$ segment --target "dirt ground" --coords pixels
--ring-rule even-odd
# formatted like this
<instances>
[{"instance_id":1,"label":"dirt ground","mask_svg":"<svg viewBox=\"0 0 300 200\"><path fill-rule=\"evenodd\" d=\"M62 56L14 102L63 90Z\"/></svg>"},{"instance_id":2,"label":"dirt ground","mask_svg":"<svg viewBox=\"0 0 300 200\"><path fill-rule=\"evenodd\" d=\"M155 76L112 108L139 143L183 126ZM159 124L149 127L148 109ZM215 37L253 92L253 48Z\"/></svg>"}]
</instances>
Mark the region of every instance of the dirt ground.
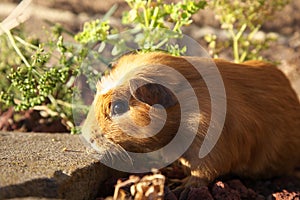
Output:
<instances>
[{"instance_id":1,"label":"dirt ground","mask_svg":"<svg viewBox=\"0 0 300 200\"><path fill-rule=\"evenodd\" d=\"M278 177L273 179L256 181L242 179L235 177L220 178L207 187L199 188L193 188L185 194L184 199L235 199L288 199L293 200L300 199L300 179L293 177ZM280 61L279 68L287 75L291 82L300 99L300 4L300 0L291 0L291 3L282 11L277 13L273 20L268 21L261 29L265 32L275 32L281 37L277 42L272 44L270 48L263 53L268 60ZM118 25L122 10L127 7L123 0L113 0L109 1L97 0L92 1L72 0L32 0L39 9L30 21L26 22L29 32L39 35L45 19L55 22L60 22L73 32L80 30L84 22L90 19L98 17L104 14L116 3L118 4L118 9L114 17L113 23ZM214 18L212 12L207 9L198 14L194 18L195 24L184 31L199 42L203 42L202 36L198 31L203 27L219 28L218 23ZM20 0L1 0L0 4L0 20L8 13L8 10L1 10L10 3L18 3ZM0 116L0 126L8 120L12 111L8 111ZM107 191L111 192L116 180L108 180L105 186ZM177 199L179 195L167 190L165 199ZM35 120L35 115L31 113L26 113L25 118L29 124L31 120ZM99 199L112 194L108 193L99 192ZM178 175L174 173L167 172L166 177L173 178ZM54 126L61 128L55 131L66 131L59 125ZM39 127L42 131L46 127ZM34 123L31 127L37 127ZM297 174L300 176L300 169ZM58 13L61 14L57 18Z\"/></svg>"}]
</instances>

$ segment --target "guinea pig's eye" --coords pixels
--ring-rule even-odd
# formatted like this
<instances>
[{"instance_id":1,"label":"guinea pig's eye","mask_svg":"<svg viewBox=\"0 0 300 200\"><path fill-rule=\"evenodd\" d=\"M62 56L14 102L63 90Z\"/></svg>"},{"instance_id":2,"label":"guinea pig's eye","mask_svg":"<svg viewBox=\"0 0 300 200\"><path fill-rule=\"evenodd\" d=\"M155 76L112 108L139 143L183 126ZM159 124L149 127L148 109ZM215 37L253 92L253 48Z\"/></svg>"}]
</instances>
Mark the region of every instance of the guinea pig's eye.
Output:
<instances>
[{"instance_id":1,"label":"guinea pig's eye","mask_svg":"<svg viewBox=\"0 0 300 200\"><path fill-rule=\"evenodd\" d=\"M120 115L124 113L129 110L128 102L124 101L117 101L113 103L112 102L111 110L112 116Z\"/></svg>"}]
</instances>

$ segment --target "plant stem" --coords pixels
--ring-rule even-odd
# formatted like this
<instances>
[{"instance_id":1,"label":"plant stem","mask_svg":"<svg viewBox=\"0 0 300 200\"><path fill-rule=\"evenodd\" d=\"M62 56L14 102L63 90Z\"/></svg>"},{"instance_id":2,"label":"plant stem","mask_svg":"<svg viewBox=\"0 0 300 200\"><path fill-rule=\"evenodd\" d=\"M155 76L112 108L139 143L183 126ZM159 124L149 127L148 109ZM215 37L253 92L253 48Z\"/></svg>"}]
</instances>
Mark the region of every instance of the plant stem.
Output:
<instances>
[{"instance_id":1,"label":"plant stem","mask_svg":"<svg viewBox=\"0 0 300 200\"><path fill-rule=\"evenodd\" d=\"M174 32L180 32L179 27L180 24L179 21L177 21L173 29Z\"/></svg>"},{"instance_id":2,"label":"plant stem","mask_svg":"<svg viewBox=\"0 0 300 200\"><path fill-rule=\"evenodd\" d=\"M240 29L236 36L238 40L239 40L246 29L247 28L247 24L244 23Z\"/></svg>"},{"instance_id":3,"label":"plant stem","mask_svg":"<svg viewBox=\"0 0 300 200\"><path fill-rule=\"evenodd\" d=\"M156 45L156 48L160 48L162 46L166 43L168 42L168 38L165 38L165 39L160 42L160 43Z\"/></svg>"},{"instance_id":4,"label":"plant stem","mask_svg":"<svg viewBox=\"0 0 300 200\"><path fill-rule=\"evenodd\" d=\"M35 50L38 50L38 47L34 45L27 42L21 38L17 36L15 36L15 39L22 44L31 48Z\"/></svg>"},{"instance_id":5,"label":"plant stem","mask_svg":"<svg viewBox=\"0 0 300 200\"><path fill-rule=\"evenodd\" d=\"M21 52L17 45L16 44L16 43L13 36L10 31L5 29L6 28L3 28L1 23L0 22L0 27L6 34L7 35L9 40L11 44L15 50L17 54L18 54L26 66L31 69L32 67Z\"/></svg>"},{"instance_id":6,"label":"plant stem","mask_svg":"<svg viewBox=\"0 0 300 200\"><path fill-rule=\"evenodd\" d=\"M243 52L240 58L240 62L244 62L248 54L248 50L247 50L243 51Z\"/></svg>"},{"instance_id":7,"label":"plant stem","mask_svg":"<svg viewBox=\"0 0 300 200\"><path fill-rule=\"evenodd\" d=\"M144 16L145 26L147 29L149 27L148 14L148 10L144 5L143 8L143 12Z\"/></svg>"},{"instance_id":8,"label":"plant stem","mask_svg":"<svg viewBox=\"0 0 300 200\"><path fill-rule=\"evenodd\" d=\"M155 24L156 20L159 10L159 8L157 7L155 7L153 15L151 20L150 27L151 28L153 28Z\"/></svg>"},{"instance_id":9,"label":"plant stem","mask_svg":"<svg viewBox=\"0 0 300 200\"><path fill-rule=\"evenodd\" d=\"M252 30L248 37L248 40L252 40L255 34L257 33L261 26L259 25L258 24L255 28L255 29Z\"/></svg>"},{"instance_id":10,"label":"plant stem","mask_svg":"<svg viewBox=\"0 0 300 200\"><path fill-rule=\"evenodd\" d=\"M237 63L241 62L239 51L239 42L242 35L246 29L247 28L247 24L243 24L241 28L240 29L236 35L233 30L234 29L231 29L229 30L232 36L233 40L233 48L234 58L234 62L238 62Z\"/></svg>"}]
</instances>

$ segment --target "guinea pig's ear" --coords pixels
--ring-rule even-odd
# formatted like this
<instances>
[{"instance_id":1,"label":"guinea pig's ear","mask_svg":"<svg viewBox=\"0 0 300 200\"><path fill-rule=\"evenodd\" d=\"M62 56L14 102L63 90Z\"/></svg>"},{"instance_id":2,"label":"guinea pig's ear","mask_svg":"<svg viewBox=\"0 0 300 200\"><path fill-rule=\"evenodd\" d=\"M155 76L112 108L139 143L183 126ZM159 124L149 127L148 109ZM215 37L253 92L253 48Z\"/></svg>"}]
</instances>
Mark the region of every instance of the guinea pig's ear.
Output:
<instances>
[{"instance_id":1,"label":"guinea pig's ear","mask_svg":"<svg viewBox=\"0 0 300 200\"><path fill-rule=\"evenodd\" d=\"M129 82L130 91L133 97L137 100L145 103L151 106L155 104L159 104L163 106L164 108L168 108L175 105L178 101L176 97L171 90L160 84L154 83L148 83L143 80L136 78L138 79L131 79Z\"/></svg>"}]
</instances>

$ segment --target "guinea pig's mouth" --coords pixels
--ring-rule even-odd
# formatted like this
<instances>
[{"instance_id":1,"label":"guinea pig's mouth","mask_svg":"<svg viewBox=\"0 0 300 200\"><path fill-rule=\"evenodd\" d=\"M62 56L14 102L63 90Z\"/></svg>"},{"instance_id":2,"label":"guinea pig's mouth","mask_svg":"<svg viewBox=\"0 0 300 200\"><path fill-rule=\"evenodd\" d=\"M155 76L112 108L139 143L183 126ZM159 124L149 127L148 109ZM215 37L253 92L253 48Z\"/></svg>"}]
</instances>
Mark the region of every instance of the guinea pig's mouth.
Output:
<instances>
[{"instance_id":1,"label":"guinea pig's mouth","mask_svg":"<svg viewBox=\"0 0 300 200\"><path fill-rule=\"evenodd\" d=\"M99 138L94 138L92 143L90 138L89 138L84 135L80 135L80 137L84 144L87 148L87 152L92 155L97 159L98 159L103 163L109 166L113 166L120 163L125 164L131 167L133 166L133 161L132 159L125 149L119 145L114 143L103 137Z\"/></svg>"},{"instance_id":2,"label":"guinea pig's mouth","mask_svg":"<svg viewBox=\"0 0 300 200\"><path fill-rule=\"evenodd\" d=\"M167 157L161 157L163 156L161 152L157 152L156 154L140 156L136 156L135 153L131 158L131 152L126 151L121 145L115 143L104 137L95 138L92 143L90 138L83 134L80 137L87 148L87 153L91 155L105 165L122 171L130 171L134 172L152 168L152 166L160 166L162 162L166 162Z\"/></svg>"},{"instance_id":3,"label":"guinea pig's mouth","mask_svg":"<svg viewBox=\"0 0 300 200\"><path fill-rule=\"evenodd\" d=\"M97 159L98 159L104 164L108 166L113 166L122 164L127 166L124 167L131 167L132 169L133 163L132 159L124 148L105 137L103 133L99 129L98 123L95 118L95 114L93 106L92 106L85 122L82 128L80 137L84 144L87 148L87 152Z\"/></svg>"}]
</instances>

